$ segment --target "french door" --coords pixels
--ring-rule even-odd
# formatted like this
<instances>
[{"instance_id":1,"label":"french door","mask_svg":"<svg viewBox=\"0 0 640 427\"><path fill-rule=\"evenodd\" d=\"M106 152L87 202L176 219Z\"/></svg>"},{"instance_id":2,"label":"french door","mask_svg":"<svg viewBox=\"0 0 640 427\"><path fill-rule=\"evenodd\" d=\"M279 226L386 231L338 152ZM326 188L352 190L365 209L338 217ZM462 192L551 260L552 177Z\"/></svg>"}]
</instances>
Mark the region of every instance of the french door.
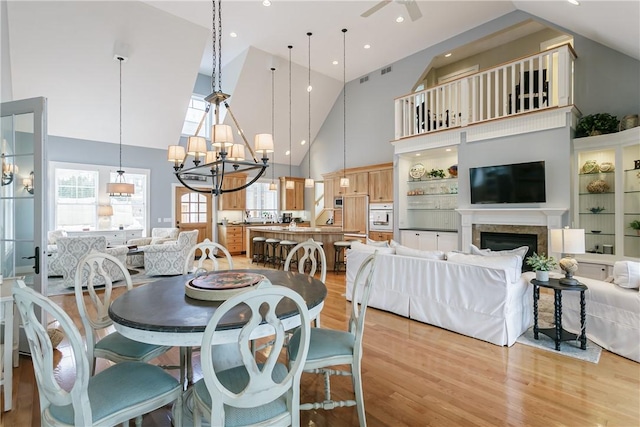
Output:
<instances>
[{"instance_id":1,"label":"french door","mask_svg":"<svg viewBox=\"0 0 640 427\"><path fill-rule=\"evenodd\" d=\"M214 241L212 234L212 220L213 216L212 207L212 198L211 194L194 192L185 187L175 187L175 210L176 226L182 231L198 230L198 244L207 238Z\"/></svg>"},{"instance_id":2,"label":"french door","mask_svg":"<svg viewBox=\"0 0 640 427\"><path fill-rule=\"evenodd\" d=\"M0 274L4 277L24 276L27 285L37 291L46 295L46 288L43 283L47 276L46 255L46 230L44 222L47 196L44 185L46 175L46 157L44 148L47 136L47 98L39 97L29 99L0 103L0 154L2 158L2 179L0 189ZM28 353L28 344L21 333L20 350Z\"/></svg>"}]
</instances>

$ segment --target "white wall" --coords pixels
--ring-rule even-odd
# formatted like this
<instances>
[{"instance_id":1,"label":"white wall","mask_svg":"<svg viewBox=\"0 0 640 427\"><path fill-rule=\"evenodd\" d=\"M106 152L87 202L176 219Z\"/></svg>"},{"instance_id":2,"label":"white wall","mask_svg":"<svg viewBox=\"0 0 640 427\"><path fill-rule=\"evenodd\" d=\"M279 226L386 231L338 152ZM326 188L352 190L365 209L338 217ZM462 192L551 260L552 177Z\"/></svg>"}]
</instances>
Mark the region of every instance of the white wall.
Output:
<instances>
[{"instance_id":1,"label":"white wall","mask_svg":"<svg viewBox=\"0 0 640 427\"><path fill-rule=\"evenodd\" d=\"M0 3L0 80L0 102L4 102L13 100L11 69L10 50L7 7L7 3L4 1Z\"/></svg>"}]
</instances>

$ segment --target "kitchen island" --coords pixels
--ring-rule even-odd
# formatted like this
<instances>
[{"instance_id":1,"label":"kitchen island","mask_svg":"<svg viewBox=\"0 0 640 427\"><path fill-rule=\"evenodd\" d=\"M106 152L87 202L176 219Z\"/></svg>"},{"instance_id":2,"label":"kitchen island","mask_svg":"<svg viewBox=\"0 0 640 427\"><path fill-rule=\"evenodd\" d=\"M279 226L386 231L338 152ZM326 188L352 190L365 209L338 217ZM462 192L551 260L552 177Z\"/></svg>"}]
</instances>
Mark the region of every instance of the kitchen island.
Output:
<instances>
[{"instance_id":1,"label":"kitchen island","mask_svg":"<svg viewBox=\"0 0 640 427\"><path fill-rule=\"evenodd\" d=\"M327 260L327 271L333 270L334 265L334 259L335 253L333 244L337 241L345 240L345 234L353 233L357 233L357 230L344 230L340 227L322 227L318 228L304 227L298 227L291 229L286 226L277 226L267 227L264 226L260 227L246 227L246 253L248 258L253 258L253 248L252 241L253 237L259 236L269 238L276 238L282 240L292 240L300 243L310 239L318 242L322 242Z\"/></svg>"}]
</instances>

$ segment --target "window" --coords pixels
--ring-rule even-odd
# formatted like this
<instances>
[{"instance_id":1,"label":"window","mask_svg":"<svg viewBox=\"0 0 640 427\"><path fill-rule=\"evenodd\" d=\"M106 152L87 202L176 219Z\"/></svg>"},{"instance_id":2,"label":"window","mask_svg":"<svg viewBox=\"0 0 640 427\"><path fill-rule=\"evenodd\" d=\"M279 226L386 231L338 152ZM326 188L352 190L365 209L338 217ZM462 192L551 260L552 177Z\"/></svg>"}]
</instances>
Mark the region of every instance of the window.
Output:
<instances>
[{"instance_id":1,"label":"window","mask_svg":"<svg viewBox=\"0 0 640 427\"><path fill-rule=\"evenodd\" d=\"M249 212L251 218L264 218L268 220L275 219L277 218L278 208L278 191L269 191L269 187L270 181L263 182L259 181L246 188L246 208Z\"/></svg>"},{"instance_id":2,"label":"window","mask_svg":"<svg viewBox=\"0 0 640 427\"><path fill-rule=\"evenodd\" d=\"M110 197L106 191L107 183L115 181L117 174L114 167L56 162L50 162L49 192L54 195L49 206L49 229L84 230L115 229L121 226L125 228L143 229L143 235L148 225L149 211L149 199L148 190L149 170L128 168L124 175L126 182L133 183L135 187L135 193L130 197ZM98 217L98 206L110 204L113 208L113 217Z\"/></svg>"},{"instance_id":3,"label":"window","mask_svg":"<svg viewBox=\"0 0 640 427\"><path fill-rule=\"evenodd\" d=\"M191 136L195 135L196 130L206 110L207 103L202 95L193 94L188 106L185 119L182 130L182 134L186 136ZM202 136L206 138L210 138L211 118L211 110L207 115L203 124L199 132L199 136Z\"/></svg>"}]
</instances>

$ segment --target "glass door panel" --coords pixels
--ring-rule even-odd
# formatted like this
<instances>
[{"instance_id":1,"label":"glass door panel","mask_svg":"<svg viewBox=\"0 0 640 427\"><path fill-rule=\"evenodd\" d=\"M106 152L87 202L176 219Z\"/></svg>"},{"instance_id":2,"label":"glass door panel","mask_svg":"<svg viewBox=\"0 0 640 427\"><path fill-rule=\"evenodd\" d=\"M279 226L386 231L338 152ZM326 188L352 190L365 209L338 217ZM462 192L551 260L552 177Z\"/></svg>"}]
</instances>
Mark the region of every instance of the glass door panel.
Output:
<instances>
[{"instance_id":1,"label":"glass door panel","mask_svg":"<svg viewBox=\"0 0 640 427\"><path fill-rule=\"evenodd\" d=\"M623 217L624 237L624 256L640 258L640 231L631 227L633 221L640 221L640 144L623 147L623 199L624 213Z\"/></svg>"}]
</instances>

